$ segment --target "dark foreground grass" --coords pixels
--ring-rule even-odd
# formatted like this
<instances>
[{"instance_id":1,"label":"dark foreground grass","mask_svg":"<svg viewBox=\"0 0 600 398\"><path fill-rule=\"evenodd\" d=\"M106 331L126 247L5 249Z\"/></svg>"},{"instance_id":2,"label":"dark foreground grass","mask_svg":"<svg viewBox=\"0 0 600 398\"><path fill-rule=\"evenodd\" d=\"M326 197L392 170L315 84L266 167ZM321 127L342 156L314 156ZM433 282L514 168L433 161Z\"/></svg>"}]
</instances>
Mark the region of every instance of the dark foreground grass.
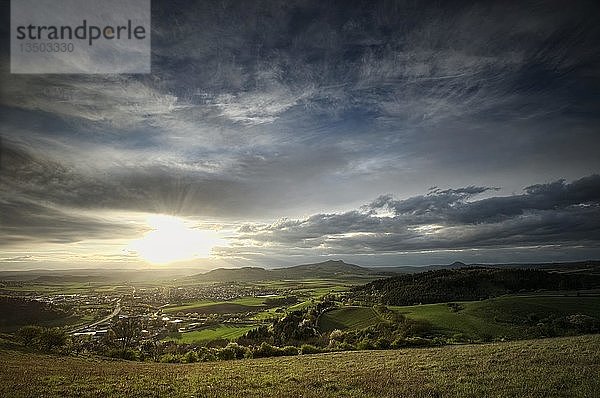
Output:
<instances>
[{"instance_id":1,"label":"dark foreground grass","mask_svg":"<svg viewBox=\"0 0 600 398\"><path fill-rule=\"evenodd\" d=\"M0 352L0 396L9 397L320 397L600 397L600 335L447 347L390 351L366 351L182 365L126 362L58 357L7 351Z\"/></svg>"}]
</instances>

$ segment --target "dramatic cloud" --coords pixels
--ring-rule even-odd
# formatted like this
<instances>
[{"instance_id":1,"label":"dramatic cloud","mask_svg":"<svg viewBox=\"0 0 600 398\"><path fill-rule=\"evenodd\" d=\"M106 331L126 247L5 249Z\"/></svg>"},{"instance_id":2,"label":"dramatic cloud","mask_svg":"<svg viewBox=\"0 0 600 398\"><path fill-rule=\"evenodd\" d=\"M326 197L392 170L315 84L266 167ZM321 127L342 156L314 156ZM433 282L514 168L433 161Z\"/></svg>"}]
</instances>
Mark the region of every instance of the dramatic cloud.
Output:
<instances>
[{"instance_id":1,"label":"dramatic cloud","mask_svg":"<svg viewBox=\"0 0 600 398\"><path fill-rule=\"evenodd\" d=\"M331 254L388 253L409 251L484 248L498 248L523 245L551 245L600 247L600 181L600 175L593 175L568 183L563 180L527 187L524 194L475 200L470 199L493 188L473 187L447 190L432 189L428 194L395 201L391 195L382 196L359 210L335 214L319 214L298 220L282 220L268 225L246 225L240 228L241 240L258 242L259 246L292 248L323 249Z\"/></svg>"},{"instance_id":2,"label":"dramatic cloud","mask_svg":"<svg viewBox=\"0 0 600 398\"><path fill-rule=\"evenodd\" d=\"M139 235L144 223L123 227L103 218L105 213L163 213L241 227L221 254L275 265L290 256L342 254L388 255L395 252L487 247L491 257L509 247L545 245L578 246L588 250L572 256L597 256L596 174L600 172L600 50L599 4L589 0L570 4L527 2L453 2L373 1L363 2L300 0L199 2L155 0L152 5L152 73L147 75L10 75L7 46L0 48L0 150L0 226L6 247L21 240L74 242L83 237L102 239L112 227L117 236ZM540 252L535 256L518 258L563 258L570 253ZM416 257L377 259L366 262L416 261ZM8 41L8 12L0 33Z\"/></svg>"}]
</instances>

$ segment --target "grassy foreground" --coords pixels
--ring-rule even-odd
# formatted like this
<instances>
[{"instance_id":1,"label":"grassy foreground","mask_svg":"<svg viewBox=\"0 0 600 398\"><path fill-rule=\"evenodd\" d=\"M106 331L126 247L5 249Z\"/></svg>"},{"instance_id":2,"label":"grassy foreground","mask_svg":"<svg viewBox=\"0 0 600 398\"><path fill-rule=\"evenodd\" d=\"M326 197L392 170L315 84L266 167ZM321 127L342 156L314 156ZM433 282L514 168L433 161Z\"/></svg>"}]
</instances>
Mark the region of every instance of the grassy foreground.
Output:
<instances>
[{"instance_id":1,"label":"grassy foreground","mask_svg":"<svg viewBox=\"0 0 600 398\"><path fill-rule=\"evenodd\" d=\"M186 365L124 362L59 357L0 350L0 396L7 397L235 397L510 397L598 397L600 393L600 334L574 337L487 344L387 351L368 351L190 364Z\"/></svg>"}]
</instances>

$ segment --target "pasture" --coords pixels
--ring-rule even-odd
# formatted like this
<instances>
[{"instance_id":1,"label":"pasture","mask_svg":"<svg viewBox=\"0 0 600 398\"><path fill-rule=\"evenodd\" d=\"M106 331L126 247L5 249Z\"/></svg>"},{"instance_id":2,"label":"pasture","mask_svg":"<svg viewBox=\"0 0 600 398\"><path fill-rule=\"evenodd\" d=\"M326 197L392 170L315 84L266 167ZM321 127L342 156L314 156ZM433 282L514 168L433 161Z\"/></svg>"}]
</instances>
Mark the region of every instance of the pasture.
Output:
<instances>
[{"instance_id":1,"label":"pasture","mask_svg":"<svg viewBox=\"0 0 600 398\"><path fill-rule=\"evenodd\" d=\"M344 307L328 311L320 316L318 323L320 329L324 331L331 331L335 329L361 329L373 325L382 321L382 320L375 310L369 307Z\"/></svg>"},{"instance_id":2,"label":"pasture","mask_svg":"<svg viewBox=\"0 0 600 398\"><path fill-rule=\"evenodd\" d=\"M409 306L390 306L390 308L410 318L428 321L436 331L449 335L458 333L472 339L477 339L483 336L496 339L505 338L528 338L525 325L545 318L575 314L581 314L600 318L600 297L592 296L570 297L533 295L535 296L506 296L481 301L465 302L458 302L451 305L445 303Z\"/></svg>"},{"instance_id":3,"label":"pasture","mask_svg":"<svg viewBox=\"0 0 600 398\"><path fill-rule=\"evenodd\" d=\"M201 329L188 332L181 333L179 337L169 337L164 340L167 341L175 341L182 344L200 343L223 339L230 340L232 341L240 337L250 330L256 328L257 325L245 325L217 324L219 325L208 326Z\"/></svg>"}]
</instances>

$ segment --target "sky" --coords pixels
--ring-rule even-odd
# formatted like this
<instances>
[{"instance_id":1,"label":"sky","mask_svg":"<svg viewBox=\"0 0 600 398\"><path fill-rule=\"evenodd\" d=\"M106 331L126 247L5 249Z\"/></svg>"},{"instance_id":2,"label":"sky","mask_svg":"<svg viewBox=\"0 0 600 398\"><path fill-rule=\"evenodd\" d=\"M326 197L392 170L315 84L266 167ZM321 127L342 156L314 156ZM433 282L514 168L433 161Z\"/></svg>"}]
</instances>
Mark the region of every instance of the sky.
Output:
<instances>
[{"instance_id":1,"label":"sky","mask_svg":"<svg viewBox=\"0 0 600 398\"><path fill-rule=\"evenodd\" d=\"M454 261L496 263L600 259L600 24L600 4L594 1L558 2L298 1L152 1L152 74L55 75L10 75L8 2L3 0L0 58L0 269L164 267L280 266L336 259L367 266L446 264Z\"/></svg>"}]
</instances>

